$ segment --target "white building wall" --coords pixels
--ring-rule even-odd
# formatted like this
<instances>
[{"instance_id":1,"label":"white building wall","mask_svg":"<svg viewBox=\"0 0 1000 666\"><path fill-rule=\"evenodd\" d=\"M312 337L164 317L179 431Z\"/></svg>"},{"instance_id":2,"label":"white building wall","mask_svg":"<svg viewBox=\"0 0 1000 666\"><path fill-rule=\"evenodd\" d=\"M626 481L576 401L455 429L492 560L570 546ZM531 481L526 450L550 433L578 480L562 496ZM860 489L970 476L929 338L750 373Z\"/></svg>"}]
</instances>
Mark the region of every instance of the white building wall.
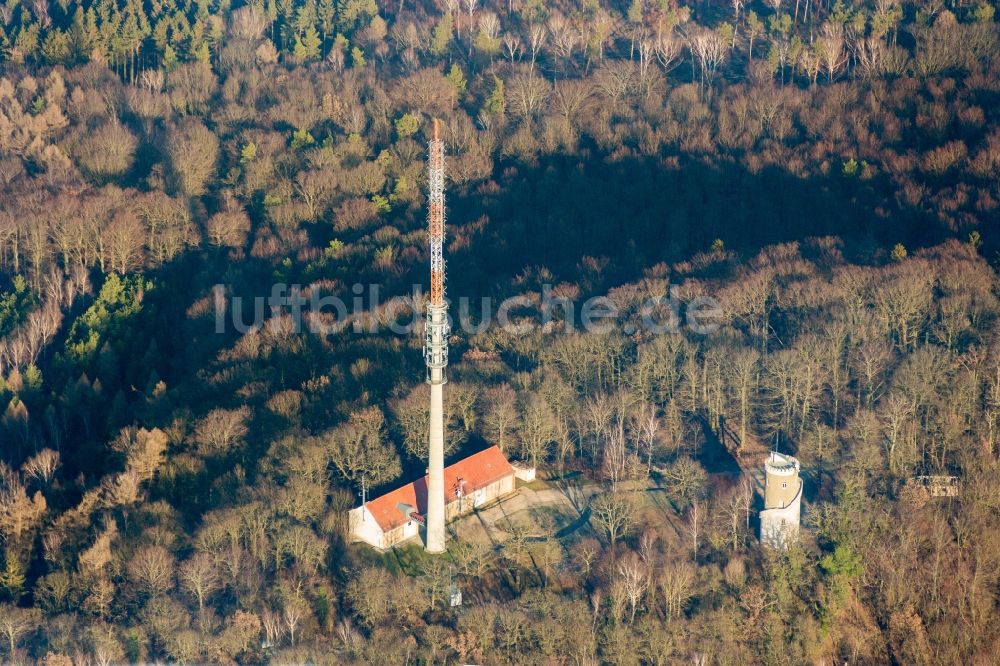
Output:
<instances>
[{"instance_id":1,"label":"white building wall","mask_svg":"<svg viewBox=\"0 0 1000 666\"><path fill-rule=\"evenodd\" d=\"M799 488L793 500L785 508L776 508L763 510L760 514L760 537L762 544L773 548L784 549L797 539L800 521L802 488L802 481L798 480Z\"/></svg>"},{"instance_id":2,"label":"white building wall","mask_svg":"<svg viewBox=\"0 0 1000 666\"><path fill-rule=\"evenodd\" d=\"M536 476L536 468L528 465L525 463L515 462L511 464L514 470L515 477L525 482L530 482L535 480Z\"/></svg>"},{"instance_id":3,"label":"white building wall","mask_svg":"<svg viewBox=\"0 0 1000 666\"><path fill-rule=\"evenodd\" d=\"M363 541L379 549L384 549L386 546L383 532L373 516L369 512L366 507L357 507L349 511L349 527L351 535L356 539Z\"/></svg>"},{"instance_id":4,"label":"white building wall","mask_svg":"<svg viewBox=\"0 0 1000 666\"><path fill-rule=\"evenodd\" d=\"M460 516L465 515L501 497L514 491L515 487L513 473L485 487L471 491L463 498L449 502L446 506L446 521L450 522Z\"/></svg>"}]
</instances>

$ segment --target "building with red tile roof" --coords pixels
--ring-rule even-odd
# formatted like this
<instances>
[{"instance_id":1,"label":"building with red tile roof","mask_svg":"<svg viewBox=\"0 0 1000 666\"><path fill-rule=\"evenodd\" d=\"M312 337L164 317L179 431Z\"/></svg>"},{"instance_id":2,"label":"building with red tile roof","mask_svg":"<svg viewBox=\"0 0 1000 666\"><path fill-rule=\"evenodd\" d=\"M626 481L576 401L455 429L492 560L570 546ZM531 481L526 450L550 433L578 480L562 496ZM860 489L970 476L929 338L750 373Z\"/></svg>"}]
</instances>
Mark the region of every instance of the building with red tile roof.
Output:
<instances>
[{"instance_id":1,"label":"building with red tile roof","mask_svg":"<svg viewBox=\"0 0 1000 666\"><path fill-rule=\"evenodd\" d=\"M383 550L417 536L427 508L427 477L425 476L374 499L350 511L349 522L352 537ZM497 446L492 446L445 468L445 516L448 521L515 491L515 470Z\"/></svg>"}]
</instances>

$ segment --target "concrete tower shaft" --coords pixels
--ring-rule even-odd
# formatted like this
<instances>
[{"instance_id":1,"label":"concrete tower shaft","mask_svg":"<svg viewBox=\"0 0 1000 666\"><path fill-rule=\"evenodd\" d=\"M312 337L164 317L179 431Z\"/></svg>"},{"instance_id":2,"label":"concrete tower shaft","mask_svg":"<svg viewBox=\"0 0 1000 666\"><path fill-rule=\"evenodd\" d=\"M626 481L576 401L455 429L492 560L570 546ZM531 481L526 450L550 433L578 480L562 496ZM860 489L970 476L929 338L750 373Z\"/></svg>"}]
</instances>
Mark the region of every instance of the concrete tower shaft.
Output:
<instances>
[{"instance_id":1,"label":"concrete tower shaft","mask_svg":"<svg viewBox=\"0 0 1000 666\"><path fill-rule=\"evenodd\" d=\"M443 384L431 384L430 410L428 480L427 486L428 495L425 550L432 554L443 553L446 548L444 480L443 429Z\"/></svg>"},{"instance_id":2,"label":"concrete tower shaft","mask_svg":"<svg viewBox=\"0 0 1000 666\"><path fill-rule=\"evenodd\" d=\"M448 308L444 296L445 266L443 256L444 228L444 158L443 143L438 136L438 122L434 120L434 137L429 145L428 175L429 187L429 208L428 212L430 263L430 296L426 311L425 326L424 355L430 387L428 490L425 550L430 553L444 553L446 536L445 527L443 386L446 382L445 370L448 362L448 336L450 332L448 320Z\"/></svg>"}]
</instances>

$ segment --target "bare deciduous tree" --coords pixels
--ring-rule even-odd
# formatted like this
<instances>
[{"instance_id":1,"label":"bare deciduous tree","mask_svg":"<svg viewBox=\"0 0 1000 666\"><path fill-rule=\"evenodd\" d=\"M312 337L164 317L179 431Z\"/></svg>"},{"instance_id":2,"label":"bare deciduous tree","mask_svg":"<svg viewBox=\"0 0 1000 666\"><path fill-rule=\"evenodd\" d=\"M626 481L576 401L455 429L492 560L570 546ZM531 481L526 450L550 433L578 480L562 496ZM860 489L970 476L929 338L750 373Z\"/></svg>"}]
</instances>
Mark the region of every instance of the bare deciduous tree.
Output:
<instances>
[{"instance_id":1,"label":"bare deciduous tree","mask_svg":"<svg viewBox=\"0 0 1000 666\"><path fill-rule=\"evenodd\" d=\"M41 625L42 619L41 610L34 608L20 608L6 603L0 605L0 633L6 638L8 646L8 656L15 657L17 645L21 638L32 632Z\"/></svg>"},{"instance_id":2,"label":"bare deciduous tree","mask_svg":"<svg viewBox=\"0 0 1000 666\"><path fill-rule=\"evenodd\" d=\"M520 453L535 466L547 458L556 434L554 426L554 416L550 407L541 399L534 397L527 400L521 409L522 413L519 435Z\"/></svg>"},{"instance_id":3,"label":"bare deciduous tree","mask_svg":"<svg viewBox=\"0 0 1000 666\"><path fill-rule=\"evenodd\" d=\"M535 23L530 25L528 33L528 37L531 53L531 57L529 71L533 72L537 57L545 45L546 40L548 36L548 31L545 25L540 23Z\"/></svg>"},{"instance_id":4,"label":"bare deciduous tree","mask_svg":"<svg viewBox=\"0 0 1000 666\"><path fill-rule=\"evenodd\" d=\"M261 622L264 630L266 643L270 646L276 646L280 643L285 631L285 625L281 614L270 609L265 609L261 615Z\"/></svg>"},{"instance_id":5,"label":"bare deciduous tree","mask_svg":"<svg viewBox=\"0 0 1000 666\"><path fill-rule=\"evenodd\" d=\"M242 205L232 196L228 194L224 198L224 204L221 210L211 217L206 223L206 230L209 242L216 246L241 247L245 245L250 228L250 221ZM314 215L318 211L312 211Z\"/></svg>"},{"instance_id":6,"label":"bare deciduous tree","mask_svg":"<svg viewBox=\"0 0 1000 666\"><path fill-rule=\"evenodd\" d=\"M371 407L351 414L348 422L322 435L321 439L330 454L331 461L344 478L358 485L363 477L370 486L378 485L396 478L401 472L399 456L386 440L384 417L378 407Z\"/></svg>"},{"instance_id":7,"label":"bare deciduous tree","mask_svg":"<svg viewBox=\"0 0 1000 666\"><path fill-rule=\"evenodd\" d=\"M175 188L188 196L196 196L204 193L210 179L215 175L219 149L219 141L214 133L197 120L189 120L171 131L168 135L166 146Z\"/></svg>"},{"instance_id":8,"label":"bare deciduous tree","mask_svg":"<svg viewBox=\"0 0 1000 666\"><path fill-rule=\"evenodd\" d=\"M823 27L821 35L817 41L818 54L829 81L833 81L835 76L844 65L846 61L844 50L844 40L843 29L841 25L828 22Z\"/></svg>"},{"instance_id":9,"label":"bare deciduous tree","mask_svg":"<svg viewBox=\"0 0 1000 666\"><path fill-rule=\"evenodd\" d=\"M127 561L127 568L129 579L136 585L137 589L149 598L153 598L166 593L173 587L174 557L161 545L146 545L137 549Z\"/></svg>"},{"instance_id":10,"label":"bare deciduous tree","mask_svg":"<svg viewBox=\"0 0 1000 666\"><path fill-rule=\"evenodd\" d=\"M507 383L488 389L485 396L486 413L483 420L488 440L495 444L503 451L508 447L510 434L517 430L519 419L517 407L517 397L515 392Z\"/></svg>"},{"instance_id":11,"label":"bare deciduous tree","mask_svg":"<svg viewBox=\"0 0 1000 666\"><path fill-rule=\"evenodd\" d=\"M610 101L613 109L623 103L626 97L634 90L637 74L635 62L616 60L605 63L595 74L595 84L598 90Z\"/></svg>"},{"instance_id":12,"label":"bare deciduous tree","mask_svg":"<svg viewBox=\"0 0 1000 666\"><path fill-rule=\"evenodd\" d=\"M522 49L522 45L519 37L515 33L509 32L504 35L502 42L503 44L504 51L512 65L515 61L520 59L520 54Z\"/></svg>"},{"instance_id":13,"label":"bare deciduous tree","mask_svg":"<svg viewBox=\"0 0 1000 666\"><path fill-rule=\"evenodd\" d=\"M699 463L689 456L682 456L670 464L663 472L663 476L669 483L669 492L673 500L682 508L686 508L704 495L708 479L707 473Z\"/></svg>"},{"instance_id":14,"label":"bare deciduous tree","mask_svg":"<svg viewBox=\"0 0 1000 666\"><path fill-rule=\"evenodd\" d=\"M618 581L630 605L630 623L634 623L637 610L645 595L648 587L648 571L645 563L634 553L629 552L619 563L617 569Z\"/></svg>"},{"instance_id":15,"label":"bare deciduous tree","mask_svg":"<svg viewBox=\"0 0 1000 666\"><path fill-rule=\"evenodd\" d=\"M602 493L592 504L592 515L594 519L604 530L613 549L618 540L629 533L634 525L636 510L632 498L624 492Z\"/></svg>"},{"instance_id":16,"label":"bare deciduous tree","mask_svg":"<svg viewBox=\"0 0 1000 666\"><path fill-rule=\"evenodd\" d=\"M289 636L290 645L294 647L295 643L296 633L301 623L305 618L307 614L307 610L305 601L296 597L289 597L284 601L281 616Z\"/></svg>"},{"instance_id":17,"label":"bare deciduous tree","mask_svg":"<svg viewBox=\"0 0 1000 666\"><path fill-rule=\"evenodd\" d=\"M213 409L195 425L194 440L208 451L217 454L224 454L240 444L249 432L248 421L251 415L250 408L245 405L235 409Z\"/></svg>"},{"instance_id":18,"label":"bare deciduous tree","mask_svg":"<svg viewBox=\"0 0 1000 666\"><path fill-rule=\"evenodd\" d=\"M696 501L689 506L685 514L685 530L691 540L692 554L697 557L701 532L703 528L703 520L704 508L701 502Z\"/></svg>"},{"instance_id":19,"label":"bare deciduous tree","mask_svg":"<svg viewBox=\"0 0 1000 666\"><path fill-rule=\"evenodd\" d=\"M115 213L110 222L101 233L101 240L102 252L100 258L102 269L116 272L123 275L142 266L144 262L144 251L145 229L138 218L129 209L121 209Z\"/></svg>"},{"instance_id":20,"label":"bare deciduous tree","mask_svg":"<svg viewBox=\"0 0 1000 666\"><path fill-rule=\"evenodd\" d=\"M61 462L59 453L49 448L45 448L27 460L22 466L22 471L26 478L32 478L44 486L48 486L54 477L56 471L59 467Z\"/></svg>"},{"instance_id":21,"label":"bare deciduous tree","mask_svg":"<svg viewBox=\"0 0 1000 666\"><path fill-rule=\"evenodd\" d=\"M657 33L653 43L655 52L657 59L665 73L669 73L680 64L679 58L682 48L682 42L670 31L662 30Z\"/></svg>"},{"instance_id":22,"label":"bare deciduous tree","mask_svg":"<svg viewBox=\"0 0 1000 666\"><path fill-rule=\"evenodd\" d=\"M701 73L701 85L703 90L710 88L716 72L726 55L726 45L720 34L716 31L705 29L698 31L691 36L689 46L699 61Z\"/></svg>"},{"instance_id":23,"label":"bare deciduous tree","mask_svg":"<svg viewBox=\"0 0 1000 666\"><path fill-rule=\"evenodd\" d=\"M11 472L0 479L0 532L7 544L20 544L29 531L35 528L46 511L47 505L44 497L40 492L36 492L33 497L29 497L26 489L15 472Z\"/></svg>"},{"instance_id":24,"label":"bare deciduous tree","mask_svg":"<svg viewBox=\"0 0 1000 666\"><path fill-rule=\"evenodd\" d=\"M230 14L229 25L229 31L231 35L239 39L244 39L252 42L260 39L268 25L268 18L258 6L252 5L247 5L237 9Z\"/></svg>"},{"instance_id":25,"label":"bare deciduous tree","mask_svg":"<svg viewBox=\"0 0 1000 666\"><path fill-rule=\"evenodd\" d=\"M205 600L222 587L213 558L206 553L195 553L192 557L181 563L178 572L178 577L182 588L198 601L199 609L204 608Z\"/></svg>"},{"instance_id":26,"label":"bare deciduous tree","mask_svg":"<svg viewBox=\"0 0 1000 666\"><path fill-rule=\"evenodd\" d=\"M673 560L666 563L661 572L657 582L661 594L663 598L665 610L668 617L679 617L685 605L692 595L696 578L695 568L688 562L684 560Z\"/></svg>"},{"instance_id":27,"label":"bare deciduous tree","mask_svg":"<svg viewBox=\"0 0 1000 666\"><path fill-rule=\"evenodd\" d=\"M74 153L82 169L93 176L103 179L111 179L121 177L131 168L138 145L138 138L116 119L103 125L85 136L75 148Z\"/></svg>"},{"instance_id":28,"label":"bare deciduous tree","mask_svg":"<svg viewBox=\"0 0 1000 666\"><path fill-rule=\"evenodd\" d=\"M552 102L554 108L565 120L571 127L575 125L579 117L587 107L593 94L591 85L587 82L573 79L556 81L553 89Z\"/></svg>"},{"instance_id":29,"label":"bare deciduous tree","mask_svg":"<svg viewBox=\"0 0 1000 666\"><path fill-rule=\"evenodd\" d=\"M553 13L549 19L547 27L552 39L553 49L556 56L562 60L564 69L571 62L574 53L579 43L580 37L578 30L569 19L559 13Z\"/></svg>"},{"instance_id":30,"label":"bare deciduous tree","mask_svg":"<svg viewBox=\"0 0 1000 666\"><path fill-rule=\"evenodd\" d=\"M391 574L382 568L376 567L364 567L356 572L348 583L345 593L347 598L366 626L376 626L389 617L392 610L392 588L395 582Z\"/></svg>"},{"instance_id":31,"label":"bare deciduous tree","mask_svg":"<svg viewBox=\"0 0 1000 666\"><path fill-rule=\"evenodd\" d=\"M509 102L509 108L526 124L531 124L532 120L544 110L551 90L550 84L541 78L529 73L518 73L507 84L507 90Z\"/></svg>"}]
</instances>

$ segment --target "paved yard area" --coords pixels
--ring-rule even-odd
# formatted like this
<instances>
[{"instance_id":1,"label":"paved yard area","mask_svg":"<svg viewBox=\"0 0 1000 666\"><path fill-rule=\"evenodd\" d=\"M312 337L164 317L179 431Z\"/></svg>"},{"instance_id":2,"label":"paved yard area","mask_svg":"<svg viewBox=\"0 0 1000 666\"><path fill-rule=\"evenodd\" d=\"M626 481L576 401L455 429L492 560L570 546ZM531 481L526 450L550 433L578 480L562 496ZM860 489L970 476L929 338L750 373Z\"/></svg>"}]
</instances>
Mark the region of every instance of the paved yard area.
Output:
<instances>
[{"instance_id":1,"label":"paved yard area","mask_svg":"<svg viewBox=\"0 0 1000 666\"><path fill-rule=\"evenodd\" d=\"M463 541L499 543L509 537L509 527L517 514L535 509L544 508L555 509L557 514L556 529L561 529L583 516L592 497L602 489L596 484L582 486L577 484L560 487L552 486L540 489L533 489L527 486L521 486L516 493L478 511L460 518L449 524L448 528L453 539L459 533Z\"/></svg>"},{"instance_id":2,"label":"paved yard area","mask_svg":"<svg viewBox=\"0 0 1000 666\"><path fill-rule=\"evenodd\" d=\"M541 536L544 532L538 525L538 509L545 513L544 519L549 523L548 535L554 531L560 540L588 524L590 513L589 506L594 497L610 490L606 485L591 482L581 483L577 480L566 482L550 482L545 488L533 488L525 485L519 487L516 493L478 511L462 517L448 525L450 539L461 533L462 541L499 543L508 539L511 524L521 524L529 530L529 538L535 530ZM642 509L672 514L661 488L657 487L650 479L632 483L639 492ZM622 483L627 487L631 487L630 483Z\"/></svg>"}]
</instances>

